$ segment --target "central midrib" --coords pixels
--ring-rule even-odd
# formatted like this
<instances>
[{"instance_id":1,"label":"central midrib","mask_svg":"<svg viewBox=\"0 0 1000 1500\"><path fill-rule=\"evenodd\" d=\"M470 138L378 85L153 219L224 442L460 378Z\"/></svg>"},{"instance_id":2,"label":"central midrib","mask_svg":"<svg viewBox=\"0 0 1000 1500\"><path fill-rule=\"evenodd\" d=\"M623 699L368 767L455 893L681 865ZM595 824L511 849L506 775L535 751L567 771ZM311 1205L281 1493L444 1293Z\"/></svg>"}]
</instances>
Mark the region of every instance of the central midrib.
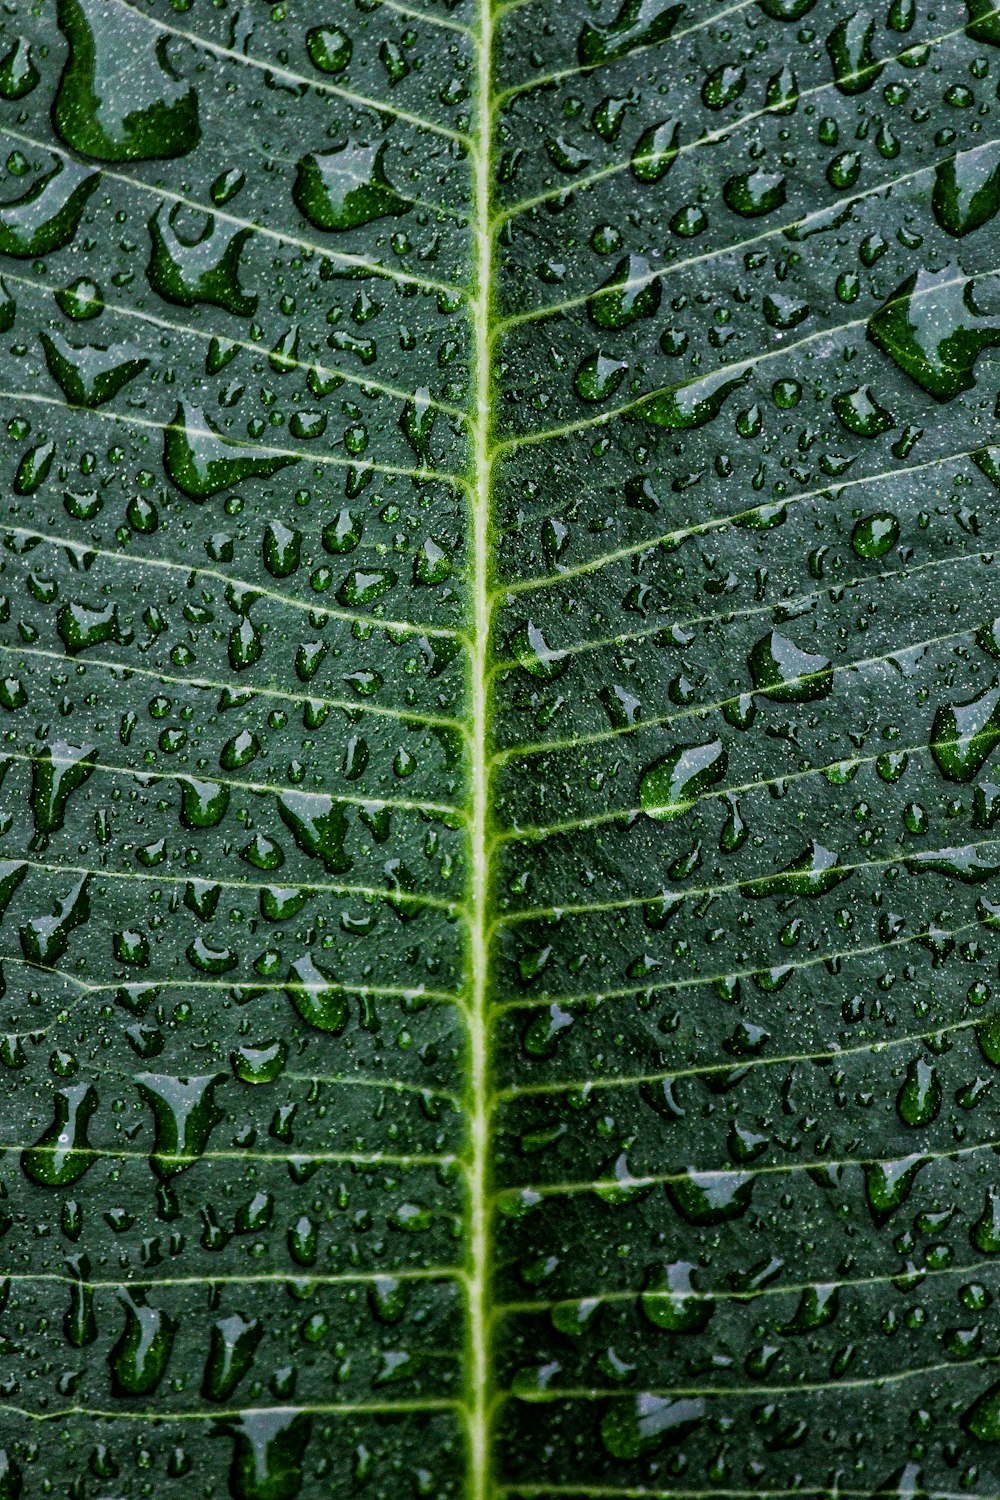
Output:
<instances>
[{"instance_id":1,"label":"central midrib","mask_svg":"<svg viewBox=\"0 0 1000 1500\"><path fill-rule=\"evenodd\" d=\"M490 1071L488 1002L489 792L488 654L490 630L490 508L492 461L489 444L491 399L490 320L492 281L491 176L493 19L490 0L480 0L477 94L477 126L471 155L475 262L471 310L474 378L470 475L472 644L470 656L471 761L470 772L469 980L466 1007L469 1058L466 1101L469 1137L468 1186L467 1331L465 1407L468 1430L467 1500L489 1500L491 1471L490 1392L491 1269L489 1191L490 1109Z\"/></svg>"}]
</instances>

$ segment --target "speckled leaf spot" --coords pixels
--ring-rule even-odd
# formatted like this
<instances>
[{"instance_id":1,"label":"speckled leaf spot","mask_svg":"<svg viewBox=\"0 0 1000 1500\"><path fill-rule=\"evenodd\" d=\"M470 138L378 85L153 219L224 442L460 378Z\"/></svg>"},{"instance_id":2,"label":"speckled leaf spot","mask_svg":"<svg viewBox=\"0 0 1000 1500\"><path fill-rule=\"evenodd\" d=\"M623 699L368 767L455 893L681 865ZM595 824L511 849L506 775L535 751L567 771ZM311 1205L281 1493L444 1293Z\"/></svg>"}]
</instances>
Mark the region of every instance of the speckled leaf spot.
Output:
<instances>
[{"instance_id":1,"label":"speckled leaf spot","mask_svg":"<svg viewBox=\"0 0 1000 1500\"><path fill-rule=\"evenodd\" d=\"M1000 1092L1000 406L1000 7L974 0L299 0L9 0L0 19L0 405L0 732L0 1500L713 1500L995 1500L1000 1491L1000 1177L995 1119Z\"/></svg>"}]
</instances>

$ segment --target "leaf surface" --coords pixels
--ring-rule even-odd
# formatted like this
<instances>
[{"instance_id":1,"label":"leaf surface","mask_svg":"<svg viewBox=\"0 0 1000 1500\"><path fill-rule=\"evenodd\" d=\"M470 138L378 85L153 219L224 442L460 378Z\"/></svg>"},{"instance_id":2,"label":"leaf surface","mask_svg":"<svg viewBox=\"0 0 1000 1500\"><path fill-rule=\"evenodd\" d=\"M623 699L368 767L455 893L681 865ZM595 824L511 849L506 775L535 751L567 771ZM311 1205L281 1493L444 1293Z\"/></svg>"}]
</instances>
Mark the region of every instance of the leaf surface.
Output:
<instances>
[{"instance_id":1,"label":"leaf surface","mask_svg":"<svg viewBox=\"0 0 1000 1500\"><path fill-rule=\"evenodd\" d=\"M994 1307L1000 1216L993 1115L1000 1042L994 999L1000 924L1000 597L997 587L1000 140L995 121L1000 16L983 1L849 7L840 0L635 0L576 8L545 0L221 6L204 0L17 0L0 33L0 291L6 504L0 572L0 918L0 1497L227 1494L238 1500L330 1496L990 1497L1000 1489L1000 1355Z\"/></svg>"}]
</instances>

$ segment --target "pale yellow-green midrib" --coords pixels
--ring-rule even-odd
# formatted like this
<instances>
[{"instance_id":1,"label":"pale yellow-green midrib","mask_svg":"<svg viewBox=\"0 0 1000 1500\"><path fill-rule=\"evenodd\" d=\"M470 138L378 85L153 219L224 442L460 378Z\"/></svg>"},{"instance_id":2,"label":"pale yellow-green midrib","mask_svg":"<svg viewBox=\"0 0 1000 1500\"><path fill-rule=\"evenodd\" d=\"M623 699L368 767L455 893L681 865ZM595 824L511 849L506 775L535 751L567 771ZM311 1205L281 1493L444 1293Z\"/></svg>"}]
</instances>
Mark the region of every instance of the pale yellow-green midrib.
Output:
<instances>
[{"instance_id":1,"label":"pale yellow-green midrib","mask_svg":"<svg viewBox=\"0 0 1000 1500\"><path fill-rule=\"evenodd\" d=\"M488 652L490 621L489 513L491 484L490 426L491 390L489 347L493 241L490 222L492 69L493 20L489 0L482 0L477 48L477 124L471 160L475 246L475 280L471 308L474 377L470 487L472 645L470 667L471 746L470 751L469 905L468 1062L467 1110L469 1143L468 1202L466 1405L468 1468L466 1491L469 1500L488 1500L491 1484L490 1386L490 1213L489 1209L490 1081L488 1005L489 787Z\"/></svg>"}]
</instances>

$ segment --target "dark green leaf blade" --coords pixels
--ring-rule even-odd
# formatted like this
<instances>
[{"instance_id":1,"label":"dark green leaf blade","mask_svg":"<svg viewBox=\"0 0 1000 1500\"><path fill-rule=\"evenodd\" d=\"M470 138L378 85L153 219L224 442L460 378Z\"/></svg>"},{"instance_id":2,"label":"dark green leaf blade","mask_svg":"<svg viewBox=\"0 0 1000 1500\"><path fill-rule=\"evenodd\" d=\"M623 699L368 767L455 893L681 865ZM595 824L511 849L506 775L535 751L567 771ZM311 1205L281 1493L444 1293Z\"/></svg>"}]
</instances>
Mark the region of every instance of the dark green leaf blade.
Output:
<instances>
[{"instance_id":1,"label":"dark green leaf blade","mask_svg":"<svg viewBox=\"0 0 1000 1500\"><path fill-rule=\"evenodd\" d=\"M629 1L575 11L546 0L227 9L199 0L59 0L3 18L0 112L9 147L0 219L8 494L0 620L3 811L1 888L0 1495L166 1493L186 1483L239 1500L408 1492L426 1496L995 1495L1000 1347L991 1326L1000 1218L993 1129L1000 713L994 438L1000 154L993 118L997 18L982 4L852 10L815 0Z\"/></svg>"}]
</instances>

